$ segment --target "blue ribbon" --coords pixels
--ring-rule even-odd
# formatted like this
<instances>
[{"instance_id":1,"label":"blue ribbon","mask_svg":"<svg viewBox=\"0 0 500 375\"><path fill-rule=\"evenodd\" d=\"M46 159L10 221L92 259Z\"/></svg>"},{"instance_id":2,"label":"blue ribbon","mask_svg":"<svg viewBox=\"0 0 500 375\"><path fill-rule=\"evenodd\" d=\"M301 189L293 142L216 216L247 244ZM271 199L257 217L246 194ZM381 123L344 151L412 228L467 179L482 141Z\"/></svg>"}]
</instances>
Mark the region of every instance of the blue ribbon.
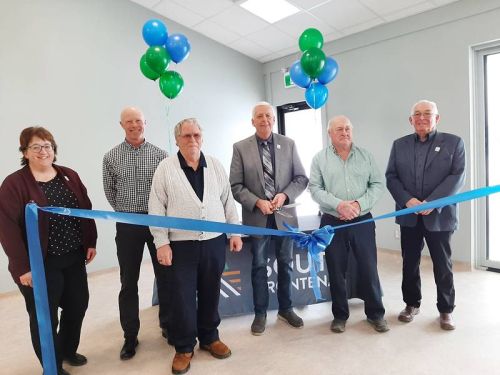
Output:
<instances>
[{"instance_id":1,"label":"blue ribbon","mask_svg":"<svg viewBox=\"0 0 500 375\"><path fill-rule=\"evenodd\" d=\"M39 330L39 334L44 374L51 375L57 375L57 370L54 346L50 313L49 307L44 265L44 261L42 257L38 224L38 213L36 204L32 203L26 205L25 210L25 215L30 265L32 276L32 281L36 312Z\"/></svg>"},{"instance_id":2,"label":"blue ribbon","mask_svg":"<svg viewBox=\"0 0 500 375\"><path fill-rule=\"evenodd\" d=\"M184 230L214 232L237 234L260 235L291 236L300 247L307 249L314 295L318 301L323 299L320 291L317 274L320 263L319 254L327 248L334 236L335 230L379 220L437 208L483 197L500 192L500 185L496 185L473 190L439 199L413 207L400 210L358 222L346 224L334 227L326 226L318 229L309 234L301 232L297 229L287 225L288 231L198 220L182 218L107 211L90 210L56 207L39 207L33 203L26 205L26 222L30 260L35 298L37 317L39 325L45 375L57 375L51 325L43 263L38 231L38 222L37 209L51 213L90 219L99 219L112 220L124 223Z\"/></svg>"}]
</instances>

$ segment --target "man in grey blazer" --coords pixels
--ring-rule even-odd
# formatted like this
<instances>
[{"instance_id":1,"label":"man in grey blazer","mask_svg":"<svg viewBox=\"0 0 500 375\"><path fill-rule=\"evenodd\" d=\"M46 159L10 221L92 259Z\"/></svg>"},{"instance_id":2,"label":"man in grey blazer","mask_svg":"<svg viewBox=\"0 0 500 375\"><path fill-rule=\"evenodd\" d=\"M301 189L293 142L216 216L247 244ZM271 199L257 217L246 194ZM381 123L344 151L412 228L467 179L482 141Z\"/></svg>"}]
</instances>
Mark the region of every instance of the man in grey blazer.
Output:
<instances>
[{"instance_id":1,"label":"man in grey blazer","mask_svg":"<svg viewBox=\"0 0 500 375\"><path fill-rule=\"evenodd\" d=\"M233 196L242 206L243 224L284 230L283 221L293 226L299 226L295 208L283 208L283 206L292 203L307 188L308 180L293 140L282 135L271 132L276 119L272 106L266 102L258 102L252 111L252 124L257 129L254 135L234 144L230 173L230 179ZM295 328L302 328L303 322L293 310L291 298L291 285L293 240L289 237L264 236L260 237L252 237L252 281L255 318L251 327L252 334L261 335L265 329L269 295L267 280L267 253L273 239L275 243L275 249L278 266L278 285L277 292L279 308L278 318L285 321ZM282 209L292 217L285 217L276 212Z\"/></svg>"},{"instance_id":2,"label":"man in grey blazer","mask_svg":"<svg viewBox=\"0 0 500 375\"><path fill-rule=\"evenodd\" d=\"M386 172L387 186L396 203L397 210L418 205L430 201L455 194L463 187L465 178L465 152L463 140L456 135L438 132L436 126L440 119L436 103L421 99L412 108L409 119L416 132L396 140L393 144ZM403 297L406 307L399 315L398 320L409 323L418 314L421 301L421 282L419 270L421 254L425 238L433 263L434 276L437 289L437 307L440 313L440 327L445 330L455 330L455 324L451 314L455 306L455 293L453 279L450 242L451 236L458 226L457 205L451 205L438 209L424 210L414 214L397 217L396 221L400 226L403 263L403 276L402 287Z\"/></svg>"}]
</instances>

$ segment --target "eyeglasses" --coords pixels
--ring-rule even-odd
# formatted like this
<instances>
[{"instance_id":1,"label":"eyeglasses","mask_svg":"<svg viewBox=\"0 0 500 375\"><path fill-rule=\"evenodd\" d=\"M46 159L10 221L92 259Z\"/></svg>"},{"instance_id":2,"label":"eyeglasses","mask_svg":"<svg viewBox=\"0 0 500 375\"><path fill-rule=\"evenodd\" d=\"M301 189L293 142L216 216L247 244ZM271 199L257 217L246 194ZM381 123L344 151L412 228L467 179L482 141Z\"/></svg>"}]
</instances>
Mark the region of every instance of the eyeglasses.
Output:
<instances>
[{"instance_id":1,"label":"eyeglasses","mask_svg":"<svg viewBox=\"0 0 500 375\"><path fill-rule=\"evenodd\" d=\"M36 153L40 153L42 150L42 149L46 151L47 152L49 152L53 150L53 145L51 144L40 145L38 144L33 144L33 145L26 147Z\"/></svg>"},{"instance_id":2,"label":"eyeglasses","mask_svg":"<svg viewBox=\"0 0 500 375\"><path fill-rule=\"evenodd\" d=\"M429 119L433 116L437 114L434 113L420 113L418 112L413 114L410 116L417 119L423 117L425 119Z\"/></svg>"},{"instance_id":3,"label":"eyeglasses","mask_svg":"<svg viewBox=\"0 0 500 375\"><path fill-rule=\"evenodd\" d=\"M189 139L194 138L195 141L199 141L201 139L202 135L199 133L196 133L192 134L186 134L180 135L181 138L187 141L187 140L191 140Z\"/></svg>"}]
</instances>

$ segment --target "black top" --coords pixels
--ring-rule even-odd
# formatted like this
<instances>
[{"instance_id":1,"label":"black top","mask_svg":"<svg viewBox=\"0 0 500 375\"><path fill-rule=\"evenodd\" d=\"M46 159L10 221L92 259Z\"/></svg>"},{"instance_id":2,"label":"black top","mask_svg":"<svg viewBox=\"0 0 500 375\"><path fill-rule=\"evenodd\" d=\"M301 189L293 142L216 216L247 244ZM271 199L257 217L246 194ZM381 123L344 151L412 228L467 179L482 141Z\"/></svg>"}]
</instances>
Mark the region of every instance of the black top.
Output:
<instances>
[{"instance_id":1,"label":"black top","mask_svg":"<svg viewBox=\"0 0 500 375\"><path fill-rule=\"evenodd\" d=\"M425 167L430 147L434 139L437 130L434 130L428 134L427 138L422 142L416 133L415 136L415 178L416 178L415 185L417 189L417 197L420 201L425 198L423 195L424 185Z\"/></svg>"},{"instance_id":2,"label":"black top","mask_svg":"<svg viewBox=\"0 0 500 375\"><path fill-rule=\"evenodd\" d=\"M191 167L187 163L185 159L179 150L177 154L179 159L180 165L184 172L191 186L200 200L203 201L204 181L204 172L203 168L207 168L207 164L204 156L202 152L200 152L200 158L198 167L196 171Z\"/></svg>"},{"instance_id":3,"label":"black top","mask_svg":"<svg viewBox=\"0 0 500 375\"><path fill-rule=\"evenodd\" d=\"M82 246L82 233L80 220L78 218L54 214L49 214L49 223L48 254L58 256L67 254L71 252L79 250ZM78 202L74 193L66 186L61 177L59 175L47 182L38 182L47 199L48 203L52 206L74 208L79 208Z\"/></svg>"}]
</instances>

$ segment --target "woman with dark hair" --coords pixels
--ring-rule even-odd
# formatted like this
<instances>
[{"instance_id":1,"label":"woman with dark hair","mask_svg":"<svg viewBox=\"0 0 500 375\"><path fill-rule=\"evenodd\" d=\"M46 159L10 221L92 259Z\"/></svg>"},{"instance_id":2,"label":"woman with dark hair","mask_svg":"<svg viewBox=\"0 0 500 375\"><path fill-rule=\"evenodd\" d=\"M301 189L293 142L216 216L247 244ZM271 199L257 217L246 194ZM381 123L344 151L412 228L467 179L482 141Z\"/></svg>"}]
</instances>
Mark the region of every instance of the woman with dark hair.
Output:
<instances>
[{"instance_id":1,"label":"woman with dark hair","mask_svg":"<svg viewBox=\"0 0 500 375\"><path fill-rule=\"evenodd\" d=\"M40 342L27 243L24 210L27 203L34 202L40 206L54 206L74 208L91 209L91 204L85 187L76 172L71 169L54 164L56 159L57 145L51 133L43 127L29 127L22 131L20 137L21 164L23 168L7 176L0 187L0 242L8 258L10 272L24 298L29 317L32 343L37 356L42 363ZM97 231L95 221L39 212L40 240L43 256L57 365L59 375L70 374L62 368L63 360L74 366L86 365L86 357L77 353L83 319L88 305L89 295L87 280L86 265L94 259L96 252ZM60 319L57 311L61 308Z\"/></svg>"}]
</instances>

